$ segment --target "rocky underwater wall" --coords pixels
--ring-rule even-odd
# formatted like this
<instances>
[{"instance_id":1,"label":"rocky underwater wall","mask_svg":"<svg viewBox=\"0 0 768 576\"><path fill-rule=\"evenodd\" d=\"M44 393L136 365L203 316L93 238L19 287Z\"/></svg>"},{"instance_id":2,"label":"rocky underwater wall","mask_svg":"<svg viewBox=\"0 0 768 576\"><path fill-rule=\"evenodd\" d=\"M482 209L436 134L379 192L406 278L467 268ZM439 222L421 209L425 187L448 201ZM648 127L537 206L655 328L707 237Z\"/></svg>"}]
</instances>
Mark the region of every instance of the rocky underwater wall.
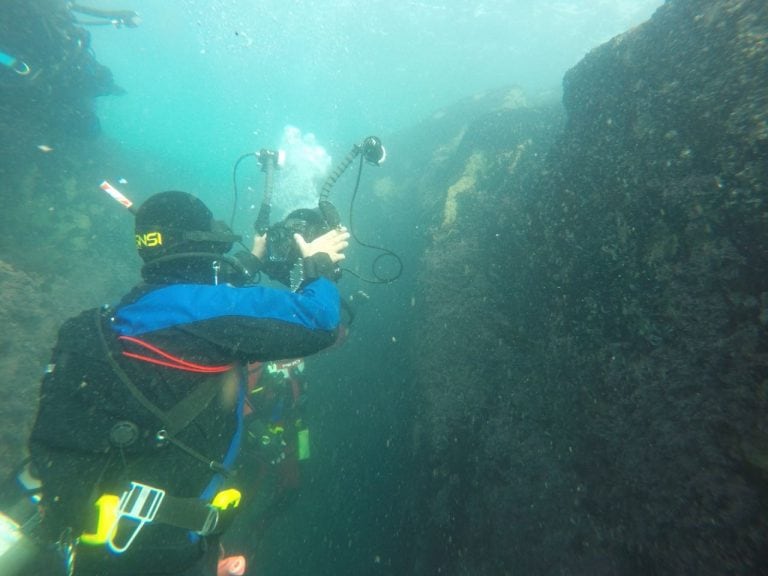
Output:
<instances>
[{"instance_id":1,"label":"rocky underwater wall","mask_svg":"<svg viewBox=\"0 0 768 576\"><path fill-rule=\"evenodd\" d=\"M98 63L89 47L89 34L76 23L64 0L6 0L0 13L0 51L16 63L0 67L0 295L0 456L0 478L6 478L24 457L27 438L37 406L39 385L59 324L68 316L119 294L121 289L135 280L129 268L114 264L137 258L130 244L130 220L98 191L98 183L109 174L120 174L128 162L115 147L98 138L99 126L95 111L95 97L118 92L109 69Z\"/></svg>"},{"instance_id":2,"label":"rocky underwater wall","mask_svg":"<svg viewBox=\"0 0 768 576\"><path fill-rule=\"evenodd\" d=\"M94 137L100 133L100 126L94 103L95 97L123 92L114 82L111 71L96 60L90 45L90 33L78 24L70 9L72 4L63 0L4 0L0 14L0 47L5 65L0 65L0 150L6 159L11 151L39 145L55 146L57 140L70 137Z\"/></svg>"},{"instance_id":3,"label":"rocky underwater wall","mask_svg":"<svg viewBox=\"0 0 768 576\"><path fill-rule=\"evenodd\" d=\"M431 214L432 227L418 280L424 298L414 336L420 403L414 434L414 457L421 475L412 496L416 537L411 552L416 574L757 574L768 567L768 279L768 4L760 0L670 0L645 24L592 51L565 76L564 89L565 126L559 127L556 113L525 106L513 90L479 114L454 113L421 170L404 185L420 197L423 214Z\"/></svg>"}]
</instances>

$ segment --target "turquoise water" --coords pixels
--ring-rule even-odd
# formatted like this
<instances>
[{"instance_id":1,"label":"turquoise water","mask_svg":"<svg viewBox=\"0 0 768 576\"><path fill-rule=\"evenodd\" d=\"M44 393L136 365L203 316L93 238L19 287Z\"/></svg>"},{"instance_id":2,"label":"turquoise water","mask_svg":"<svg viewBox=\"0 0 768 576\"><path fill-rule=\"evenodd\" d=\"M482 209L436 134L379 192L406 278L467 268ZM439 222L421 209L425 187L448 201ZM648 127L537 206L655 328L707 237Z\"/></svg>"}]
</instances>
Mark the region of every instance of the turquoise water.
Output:
<instances>
[{"instance_id":1,"label":"turquoise water","mask_svg":"<svg viewBox=\"0 0 768 576\"><path fill-rule=\"evenodd\" d=\"M475 2L444 1L338 2L218 0L107 0L92 3L102 8L134 9L143 19L138 29L90 28L97 58L112 70L117 82L127 94L99 99L99 115L106 135L131 150L151 155L163 169L153 177L152 190L130 189L138 201L161 188L182 188L200 195L222 216L230 212L231 166L240 154L258 149L284 147L286 126L295 126L292 159L304 181L311 181L345 154L351 145L369 134L385 136L410 125L449 104L483 90L514 84L522 86L530 96L558 94L563 73L590 49L647 18L661 4L660 0L505 1ZM131 182L130 166L122 176Z\"/></svg>"}]
</instances>

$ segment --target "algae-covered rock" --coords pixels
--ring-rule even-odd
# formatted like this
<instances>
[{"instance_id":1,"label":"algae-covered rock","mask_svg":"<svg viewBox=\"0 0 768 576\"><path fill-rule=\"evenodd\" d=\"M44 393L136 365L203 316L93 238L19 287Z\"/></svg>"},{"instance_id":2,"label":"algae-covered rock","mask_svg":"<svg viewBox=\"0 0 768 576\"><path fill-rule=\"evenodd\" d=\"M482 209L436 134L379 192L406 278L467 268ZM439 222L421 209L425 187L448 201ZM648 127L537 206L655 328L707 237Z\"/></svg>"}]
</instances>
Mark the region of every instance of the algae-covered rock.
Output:
<instances>
[{"instance_id":1,"label":"algae-covered rock","mask_svg":"<svg viewBox=\"0 0 768 576\"><path fill-rule=\"evenodd\" d=\"M40 279L29 275L0 260L0 324L3 328L0 337L0 392L3 400L0 404L0 473L4 477L20 462L24 454L26 438L31 426L37 403L38 386L55 331L56 319L50 316L50 306L43 293Z\"/></svg>"},{"instance_id":2,"label":"algae-covered rock","mask_svg":"<svg viewBox=\"0 0 768 576\"><path fill-rule=\"evenodd\" d=\"M466 122L444 115L446 137L428 147L433 154L416 187L435 230L424 253L419 282L424 292L418 330L416 363L422 400L416 460L426 460L416 501L423 503L413 524L423 526L415 559L424 574L760 574L768 553L768 515L766 392L767 377L768 211L766 192L768 93L768 4L757 0L670 0L646 23L593 50L565 76L563 101L567 120L555 143L541 123L558 130L550 115L534 109L490 110Z\"/></svg>"},{"instance_id":3,"label":"algae-covered rock","mask_svg":"<svg viewBox=\"0 0 768 576\"><path fill-rule=\"evenodd\" d=\"M485 169L485 159L481 153L477 152L470 156L459 179L450 186L447 191L443 213L443 217L442 228L445 229L451 226L455 221L457 217L458 203L458 197L463 195L472 196L476 196L481 192L477 189L479 184L478 179Z\"/></svg>"},{"instance_id":4,"label":"algae-covered rock","mask_svg":"<svg viewBox=\"0 0 768 576\"><path fill-rule=\"evenodd\" d=\"M17 465L22 456L32 418L36 409L39 384L55 340L56 330L64 319L80 311L115 299L136 280L136 267L130 264L137 258L132 244L131 219L104 197L98 188L98 175L93 173L110 165L110 154L95 144L85 151L74 144L56 152L55 156L38 157L37 161L18 164L3 162L0 194L5 206L0 212L0 326L4 327L0 340L0 393L4 399L0 406L0 434L3 452L0 456L0 474ZM95 167L87 159L99 159L99 165Z\"/></svg>"}]
</instances>

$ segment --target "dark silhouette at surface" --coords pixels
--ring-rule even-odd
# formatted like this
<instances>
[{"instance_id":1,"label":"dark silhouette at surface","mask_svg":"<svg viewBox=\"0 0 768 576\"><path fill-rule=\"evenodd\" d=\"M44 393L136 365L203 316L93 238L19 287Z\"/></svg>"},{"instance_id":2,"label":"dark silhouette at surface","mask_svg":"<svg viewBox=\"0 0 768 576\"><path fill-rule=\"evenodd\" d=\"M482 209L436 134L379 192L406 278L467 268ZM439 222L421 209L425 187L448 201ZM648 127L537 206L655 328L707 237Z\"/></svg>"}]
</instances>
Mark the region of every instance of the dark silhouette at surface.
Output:
<instances>
[{"instance_id":1,"label":"dark silhouette at surface","mask_svg":"<svg viewBox=\"0 0 768 576\"><path fill-rule=\"evenodd\" d=\"M66 2L59 0L5 0L0 17L0 51L16 63L12 66L0 66L0 145L3 149L27 140L30 133L38 140L35 144L43 144L53 137L70 136L91 137L100 133L99 122L94 107L94 98L122 92L114 82L110 70L97 62L91 48L89 32L77 23Z\"/></svg>"}]
</instances>

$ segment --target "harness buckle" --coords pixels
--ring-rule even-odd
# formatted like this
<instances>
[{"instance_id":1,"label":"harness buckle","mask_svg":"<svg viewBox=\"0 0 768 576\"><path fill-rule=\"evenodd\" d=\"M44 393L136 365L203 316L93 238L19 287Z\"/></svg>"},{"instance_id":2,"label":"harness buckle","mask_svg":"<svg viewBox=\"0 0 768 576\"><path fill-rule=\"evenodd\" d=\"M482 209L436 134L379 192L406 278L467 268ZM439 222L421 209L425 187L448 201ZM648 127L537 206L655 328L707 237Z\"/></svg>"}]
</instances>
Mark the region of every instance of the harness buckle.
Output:
<instances>
[{"instance_id":1,"label":"harness buckle","mask_svg":"<svg viewBox=\"0 0 768 576\"><path fill-rule=\"evenodd\" d=\"M211 506L207 517L201 530L197 531L198 534L202 536L207 536L213 534L216 530L219 524L219 516L220 518L219 510L216 508Z\"/></svg>"},{"instance_id":2,"label":"harness buckle","mask_svg":"<svg viewBox=\"0 0 768 576\"><path fill-rule=\"evenodd\" d=\"M129 548L144 525L153 521L165 496L166 492L161 489L132 481L129 489L124 492L120 498L116 516L107 544L110 550L116 554L122 554ZM122 518L134 523L130 530L130 534L124 544L115 543Z\"/></svg>"}]
</instances>

